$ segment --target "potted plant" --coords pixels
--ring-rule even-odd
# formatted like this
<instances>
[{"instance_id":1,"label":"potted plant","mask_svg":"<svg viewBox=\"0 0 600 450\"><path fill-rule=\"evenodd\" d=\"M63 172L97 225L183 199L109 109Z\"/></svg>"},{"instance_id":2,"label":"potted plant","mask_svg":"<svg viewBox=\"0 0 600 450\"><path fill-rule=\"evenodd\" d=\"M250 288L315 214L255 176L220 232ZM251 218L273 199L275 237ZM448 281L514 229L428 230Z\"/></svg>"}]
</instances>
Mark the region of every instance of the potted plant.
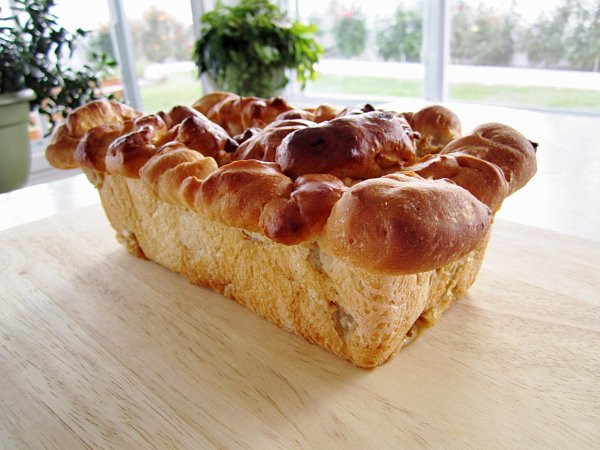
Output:
<instances>
[{"instance_id":1,"label":"potted plant","mask_svg":"<svg viewBox=\"0 0 600 450\"><path fill-rule=\"evenodd\" d=\"M55 0L13 0L13 14L5 14L0 9L0 192L16 189L26 183L29 174L30 156L28 137L29 111L36 108L47 117L51 126L61 119L72 109L99 96L99 76L106 68L115 65L105 56L99 56L93 65L85 65L78 70L66 64L75 49L78 40L87 34L79 28L72 34L57 23L57 17L50 12Z\"/></svg>"},{"instance_id":2,"label":"potted plant","mask_svg":"<svg viewBox=\"0 0 600 450\"><path fill-rule=\"evenodd\" d=\"M308 79L313 79L315 75L314 67L323 53L323 49L314 39L315 27L304 25L298 22L291 23L276 5L272 4L267 0L241 0L236 6L226 6L219 0L213 10L202 15L200 19L201 35L195 44L194 59L200 75L205 74L220 89L230 91L245 96L269 97L285 87L289 80L285 72L285 68L295 70L298 81L304 87Z\"/></svg>"}]
</instances>

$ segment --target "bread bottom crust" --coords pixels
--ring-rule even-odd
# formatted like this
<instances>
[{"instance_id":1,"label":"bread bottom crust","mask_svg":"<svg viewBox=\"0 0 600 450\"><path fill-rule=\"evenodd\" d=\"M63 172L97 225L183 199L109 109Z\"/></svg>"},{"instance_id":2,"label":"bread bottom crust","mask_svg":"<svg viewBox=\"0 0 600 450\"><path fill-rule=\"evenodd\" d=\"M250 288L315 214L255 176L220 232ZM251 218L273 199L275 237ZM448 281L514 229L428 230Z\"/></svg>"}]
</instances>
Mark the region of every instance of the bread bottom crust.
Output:
<instances>
[{"instance_id":1,"label":"bread bottom crust","mask_svg":"<svg viewBox=\"0 0 600 450\"><path fill-rule=\"evenodd\" d=\"M444 311L461 298L474 281L481 265L488 239L478 248L459 260L435 270L409 275L383 275L352 266L323 252L316 242L291 246L275 243L261 234L230 227L208 219L197 212L159 200L140 180L114 175L86 174L97 187L107 216L117 234L117 239L134 255L152 260L182 275L193 283L211 288L227 297L232 298L275 324L308 340L361 367L373 367L381 364L418 336L423 328L433 325Z\"/></svg>"}]
</instances>

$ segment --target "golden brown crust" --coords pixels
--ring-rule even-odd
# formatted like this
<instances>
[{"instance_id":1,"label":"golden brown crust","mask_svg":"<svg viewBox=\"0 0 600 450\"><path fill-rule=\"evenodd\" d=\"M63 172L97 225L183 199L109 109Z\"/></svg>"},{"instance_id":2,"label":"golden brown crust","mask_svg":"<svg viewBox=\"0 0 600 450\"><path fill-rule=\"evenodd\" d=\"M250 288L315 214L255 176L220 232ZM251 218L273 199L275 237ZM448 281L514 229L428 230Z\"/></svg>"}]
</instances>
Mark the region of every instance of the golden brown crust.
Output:
<instances>
[{"instance_id":1,"label":"golden brown crust","mask_svg":"<svg viewBox=\"0 0 600 450\"><path fill-rule=\"evenodd\" d=\"M141 115L141 113L121 103L103 99L93 101L71 112L63 124L59 125L58 129L54 132L49 144L46 149L46 158L53 166L62 169L69 169L79 167L79 163L75 159L75 151L80 141L89 130L101 126L108 126L114 129L125 127L126 123L133 120ZM92 156L87 156L90 160L97 159Z\"/></svg>"},{"instance_id":2,"label":"golden brown crust","mask_svg":"<svg viewBox=\"0 0 600 450\"><path fill-rule=\"evenodd\" d=\"M535 149L531 142L520 133L509 126L497 123L489 123L476 127L471 134L454 140L443 149L442 154L457 153L465 153L497 165L502 171L509 185L509 194L521 188L536 173L536 162Z\"/></svg>"},{"instance_id":3,"label":"golden brown crust","mask_svg":"<svg viewBox=\"0 0 600 450\"><path fill-rule=\"evenodd\" d=\"M261 224L264 234L268 237L277 242L289 245L315 240L319 235L328 218L333 206L341 197L343 193L347 188L341 180L335 176L324 174L310 174L295 179L294 190L290 196L273 200L266 205L261 216Z\"/></svg>"},{"instance_id":4,"label":"golden brown crust","mask_svg":"<svg viewBox=\"0 0 600 450\"><path fill-rule=\"evenodd\" d=\"M232 160L251 159L256 159L268 162L274 162L277 149L285 137L294 131L314 125L314 122L301 119L290 119L286 120L279 120L271 124L264 129L259 131L241 144L233 155Z\"/></svg>"},{"instance_id":5,"label":"golden brown crust","mask_svg":"<svg viewBox=\"0 0 600 450\"><path fill-rule=\"evenodd\" d=\"M210 175L201 185L200 194L195 207L214 220L220 221L230 226L241 228L251 231L261 231L260 218L265 205L275 199L290 196L294 186L294 182L281 173L277 164L253 160L240 160L221 167Z\"/></svg>"},{"instance_id":6,"label":"golden brown crust","mask_svg":"<svg viewBox=\"0 0 600 450\"><path fill-rule=\"evenodd\" d=\"M178 128L175 140L182 143L187 147L201 153L205 156L215 158L221 166L231 161L230 151L238 147L236 142L226 133L224 129L209 120L204 116L198 113L183 120Z\"/></svg>"},{"instance_id":7,"label":"golden brown crust","mask_svg":"<svg viewBox=\"0 0 600 450\"><path fill-rule=\"evenodd\" d=\"M365 179L379 176L394 169L398 170L403 166L415 161L414 137L405 119L395 113L371 112L337 118L319 125L299 130L285 138L277 150L275 160L281 167L284 173L294 178L311 173L328 173L342 178L349 177Z\"/></svg>"},{"instance_id":8,"label":"golden brown crust","mask_svg":"<svg viewBox=\"0 0 600 450\"><path fill-rule=\"evenodd\" d=\"M414 337L422 325L436 320L440 314L461 297L474 280L485 250L485 241L474 252L448 265L424 273L392 276L367 271L348 264L322 251L317 244L287 246L206 218L190 210L160 201L141 180L108 175L99 189L107 214L120 240L132 254L148 258L182 275L192 282L209 287L235 300L272 322L362 367L372 367L384 362Z\"/></svg>"},{"instance_id":9,"label":"golden brown crust","mask_svg":"<svg viewBox=\"0 0 600 450\"><path fill-rule=\"evenodd\" d=\"M221 126L232 136L242 133L245 129L242 122L242 112L245 107L253 102L255 98L242 98L238 96L234 96L225 99L211 108L207 115L208 118Z\"/></svg>"},{"instance_id":10,"label":"golden brown crust","mask_svg":"<svg viewBox=\"0 0 600 450\"><path fill-rule=\"evenodd\" d=\"M292 109L292 107L281 97L272 97L274 98L264 100L262 99L255 99L246 103L244 108L242 110L241 116L243 129L255 127L258 128L263 128L274 121L276 117L283 113Z\"/></svg>"},{"instance_id":11,"label":"golden brown crust","mask_svg":"<svg viewBox=\"0 0 600 450\"><path fill-rule=\"evenodd\" d=\"M138 178L140 169L157 151L156 143L158 138L155 128L149 125L144 125L136 131L133 131L117 138L109 147L105 157L106 171L111 174L116 174L132 178Z\"/></svg>"},{"instance_id":12,"label":"golden brown crust","mask_svg":"<svg viewBox=\"0 0 600 450\"><path fill-rule=\"evenodd\" d=\"M407 169L427 179L440 179L445 178L451 180L468 191L493 211L497 210L509 192L509 187L500 168L494 164L467 154L453 153L454 154L433 155L422 160Z\"/></svg>"},{"instance_id":13,"label":"golden brown crust","mask_svg":"<svg viewBox=\"0 0 600 450\"><path fill-rule=\"evenodd\" d=\"M195 109L207 117L209 111L217 104L228 98L234 97L235 95L229 92L217 91L218 92L213 92L206 95L197 100L191 107Z\"/></svg>"},{"instance_id":14,"label":"golden brown crust","mask_svg":"<svg viewBox=\"0 0 600 450\"><path fill-rule=\"evenodd\" d=\"M74 161L79 167L92 170L99 172L106 172L105 158L109 147L115 139L122 135L124 131L124 127L119 125L102 125L89 129L80 140L75 149L74 156Z\"/></svg>"},{"instance_id":15,"label":"golden brown crust","mask_svg":"<svg viewBox=\"0 0 600 450\"><path fill-rule=\"evenodd\" d=\"M194 150L187 148L182 143L173 143L165 146L140 169L140 177L146 184L161 200L190 207L193 205L196 193L201 181L218 168L216 161L211 157L207 157ZM191 186L193 182L197 188L192 192ZM186 180L192 177L196 180Z\"/></svg>"},{"instance_id":16,"label":"golden brown crust","mask_svg":"<svg viewBox=\"0 0 600 450\"><path fill-rule=\"evenodd\" d=\"M315 118L315 114L311 111L307 110L295 109L290 110L280 114L275 118L274 122L302 119L300 120L307 120L312 122L316 122Z\"/></svg>"},{"instance_id":17,"label":"golden brown crust","mask_svg":"<svg viewBox=\"0 0 600 450\"><path fill-rule=\"evenodd\" d=\"M224 128L230 136L235 136L242 133L247 129L252 127L263 128L275 120L275 118L284 112L293 109L282 97L276 97L269 99L262 99L254 97L241 97L234 94L230 94L219 92L218 93L210 94L207 99L201 99L194 104L194 108L204 114L212 121Z\"/></svg>"},{"instance_id":18,"label":"golden brown crust","mask_svg":"<svg viewBox=\"0 0 600 450\"><path fill-rule=\"evenodd\" d=\"M192 108L183 105L179 105L172 108L167 112L160 112L159 114L163 119L168 129L171 129L177 125L181 124L182 122L191 117L197 116L201 116L201 113Z\"/></svg>"},{"instance_id":19,"label":"golden brown crust","mask_svg":"<svg viewBox=\"0 0 600 450\"><path fill-rule=\"evenodd\" d=\"M386 273L412 273L432 269L464 255L482 240L490 224L490 207L494 212L509 193L533 175L535 156L530 142L508 127L496 124L479 127L471 135L451 141L440 155L426 155L417 161L414 145L419 136L409 125L409 120L421 129L430 146L427 151L436 151L457 129L453 116L442 108L429 107L412 115L374 111L372 107L338 110L325 106L308 111L316 120L334 115L342 115L319 124L301 119L274 120L278 117L291 117L295 114L286 103L278 99L243 98L232 94L218 93L195 103L196 109L179 106L165 113L139 117L127 112L116 118L105 112L107 123L97 118L98 106L90 106L90 113L95 119L86 119L87 106L77 110L77 130L84 133L78 140L60 128L55 136L55 142L71 145L75 164L91 170L141 179L160 200L195 210L199 214L228 225L263 234L269 239L288 245L321 241L326 252L371 271ZM233 139L229 135L245 126L244 122L264 128L247 128ZM229 132L198 111L205 111L228 127ZM434 133L418 121L431 125L436 120L442 129ZM110 104L98 110L113 111Z\"/></svg>"},{"instance_id":20,"label":"golden brown crust","mask_svg":"<svg viewBox=\"0 0 600 450\"><path fill-rule=\"evenodd\" d=\"M347 190L339 201L334 206L319 243L325 251L371 271L394 274L421 272L446 264L463 256L477 247L487 234L491 216L490 210L467 191L451 182L443 180L427 180L406 174L393 174L383 177L364 181Z\"/></svg>"},{"instance_id":21,"label":"golden brown crust","mask_svg":"<svg viewBox=\"0 0 600 450\"><path fill-rule=\"evenodd\" d=\"M318 123L325 122L333 119L339 116L341 112L340 109L330 105L324 104L325 105L320 105L316 108L315 108L313 112L314 116L314 121Z\"/></svg>"},{"instance_id":22,"label":"golden brown crust","mask_svg":"<svg viewBox=\"0 0 600 450\"><path fill-rule=\"evenodd\" d=\"M421 137L417 142L417 153L419 157L429 154L439 153L449 142L461 136L461 124L460 120L456 114L444 106L438 105L432 105L423 108L415 113L406 113L405 116L414 131L418 132Z\"/></svg>"}]
</instances>

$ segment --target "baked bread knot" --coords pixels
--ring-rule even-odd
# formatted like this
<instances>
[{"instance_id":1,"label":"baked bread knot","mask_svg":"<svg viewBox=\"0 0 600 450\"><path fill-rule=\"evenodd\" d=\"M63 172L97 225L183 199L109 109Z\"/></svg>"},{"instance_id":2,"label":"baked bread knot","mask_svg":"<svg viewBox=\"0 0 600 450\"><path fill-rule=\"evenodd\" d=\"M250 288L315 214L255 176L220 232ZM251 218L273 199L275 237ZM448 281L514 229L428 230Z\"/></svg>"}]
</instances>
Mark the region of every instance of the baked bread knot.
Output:
<instances>
[{"instance_id":1,"label":"baked bread knot","mask_svg":"<svg viewBox=\"0 0 600 450\"><path fill-rule=\"evenodd\" d=\"M191 107L206 116L207 116L210 110L216 105L226 99L237 97L233 93L221 91L216 91L203 96L194 103Z\"/></svg>"},{"instance_id":2,"label":"baked bread knot","mask_svg":"<svg viewBox=\"0 0 600 450\"><path fill-rule=\"evenodd\" d=\"M139 117L133 123L134 130L115 139L106 152L105 160L107 172L133 178L139 177L139 171L150 158L156 154L163 145L170 142L179 142L186 148L200 153L204 156L213 158L223 165L231 160L230 153L237 148L237 143L219 126L194 109L183 106L177 106L166 112Z\"/></svg>"},{"instance_id":3,"label":"baked bread knot","mask_svg":"<svg viewBox=\"0 0 600 450\"><path fill-rule=\"evenodd\" d=\"M303 242L316 240L327 220L333 206L341 197L343 193L347 188L341 180L333 175L321 174L309 174L295 179L294 189L289 197L276 199L266 204L260 219L263 231L266 236L277 242L289 245L293 245Z\"/></svg>"},{"instance_id":4,"label":"baked bread knot","mask_svg":"<svg viewBox=\"0 0 600 450\"><path fill-rule=\"evenodd\" d=\"M223 165L231 162L231 155L238 147L237 142L230 137L224 129L211 121L199 112L192 110L195 113L182 121L178 128L175 140L182 143L188 148L198 151L207 157L211 157L218 161L219 165Z\"/></svg>"},{"instance_id":5,"label":"baked bread knot","mask_svg":"<svg viewBox=\"0 0 600 450\"><path fill-rule=\"evenodd\" d=\"M294 109L280 96L267 99L256 99L247 103L246 107L242 111L242 124L244 129L254 127L259 128L263 128L274 121L281 113Z\"/></svg>"},{"instance_id":6,"label":"baked bread knot","mask_svg":"<svg viewBox=\"0 0 600 450\"><path fill-rule=\"evenodd\" d=\"M363 179L376 177L399 169L414 162L416 157L414 141L417 137L403 117L394 113L374 111L367 113L344 116L310 127L298 130L288 135L277 149L275 160L281 167L283 172L294 179L308 173L326 173L342 178L356 178Z\"/></svg>"},{"instance_id":7,"label":"baked bread knot","mask_svg":"<svg viewBox=\"0 0 600 450\"><path fill-rule=\"evenodd\" d=\"M461 136L461 122L457 115L446 107L439 105L433 105L424 108L414 113L406 113L404 114L413 130L419 133L422 137L417 142L417 156L421 157L425 155L438 153L449 143L453 140Z\"/></svg>"},{"instance_id":8,"label":"baked bread knot","mask_svg":"<svg viewBox=\"0 0 600 450\"><path fill-rule=\"evenodd\" d=\"M54 132L46 149L46 157L50 164L59 169L70 169L80 167L80 163L85 167L95 167L98 161L102 159L101 155L106 152L106 145L111 136L120 134L120 130L127 129L131 121L142 114L134 109L119 102L102 99L90 102L76 109L69 114L66 119ZM86 133L97 127L108 127L95 133L91 140L99 143L100 147L97 154L92 153L91 146L84 150L80 150L79 162L75 158L75 150Z\"/></svg>"},{"instance_id":9,"label":"baked bread knot","mask_svg":"<svg viewBox=\"0 0 600 450\"><path fill-rule=\"evenodd\" d=\"M428 271L442 266L467 254L483 242L490 226L491 213L489 208L464 189L448 180L427 180L415 174L396 174L363 181L348 189L334 206L319 242L324 251L370 271L396 275Z\"/></svg>"},{"instance_id":10,"label":"baked bread knot","mask_svg":"<svg viewBox=\"0 0 600 450\"><path fill-rule=\"evenodd\" d=\"M314 117L314 121L318 123L326 122L335 118L339 116L341 112L341 109L335 107L330 105L325 104L317 106L313 111Z\"/></svg>"},{"instance_id":11,"label":"baked bread knot","mask_svg":"<svg viewBox=\"0 0 600 450\"><path fill-rule=\"evenodd\" d=\"M519 132L507 125L496 123L489 123L476 127L472 133L457 139L448 144L442 151L443 154L460 153L471 155L496 165L501 169L509 186L509 195L526 184L533 176L537 170L535 148L533 144Z\"/></svg>"},{"instance_id":12,"label":"baked bread knot","mask_svg":"<svg viewBox=\"0 0 600 450\"><path fill-rule=\"evenodd\" d=\"M259 130L241 143L233 156L233 160L250 159L255 159L270 162L274 162L277 149L285 137L297 130L315 125L315 123L304 119L289 119L285 120L277 120L261 130L252 127L251 130Z\"/></svg>"},{"instance_id":13,"label":"baked bread knot","mask_svg":"<svg viewBox=\"0 0 600 450\"><path fill-rule=\"evenodd\" d=\"M74 160L79 167L93 171L102 173L106 171L105 157L110 146L114 141L124 133L127 133L132 127L131 121L124 125L103 125L92 128L85 133L75 148L74 156Z\"/></svg>"},{"instance_id":14,"label":"baked bread knot","mask_svg":"<svg viewBox=\"0 0 600 450\"><path fill-rule=\"evenodd\" d=\"M140 170L140 177L155 195L164 201L189 207L193 207L198 190L203 180L218 168L215 158L205 156L197 151L188 148L180 142L173 142L165 145L152 157L143 166Z\"/></svg>"},{"instance_id":15,"label":"baked bread knot","mask_svg":"<svg viewBox=\"0 0 600 450\"><path fill-rule=\"evenodd\" d=\"M167 125L160 115L156 114L142 116L134 121L134 130L120 136L111 143L105 156L106 172L113 175L122 175L131 178L139 178L139 172L141 167L156 153L157 147L168 133L168 129Z\"/></svg>"},{"instance_id":16,"label":"baked bread knot","mask_svg":"<svg viewBox=\"0 0 600 450\"><path fill-rule=\"evenodd\" d=\"M202 184L194 207L201 213L206 213L210 219L220 221L227 225L244 229L248 231L261 232L260 217L265 206L270 202L278 198L289 197L294 188L294 182L282 173L277 164L254 160L240 160L221 167L211 174Z\"/></svg>"},{"instance_id":17,"label":"baked bread knot","mask_svg":"<svg viewBox=\"0 0 600 450\"><path fill-rule=\"evenodd\" d=\"M293 120L305 120L315 122L315 115L312 111L308 110L298 109L293 109L280 114L276 117L274 122Z\"/></svg>"},{"instance_id":18,"label":"baked bread knot","mask_svg":"<svg viewBox=\"0 0 600 450\"><path fill-rule=\"evenodd\" d=\"M503 201L509 194L509 185L499 167L494 164L473 156L461 153L454 153L441 155L432 155L421 160L407 169L427 179L448 179L467 190L479 200L485 204L494 212L498 209Z\"/></svg>"},{"instance_id":19,"label":"baked bread knot","mask_svg":"<svg viewBox=\"0 0 600 450\"><path fill-rule=\"evenodd\" d=\"M270 123L274 121L277 116L286 111L293 109L282 97L274 97L270 99L262 99L254 97L243 97L233 94L219 92L211 94L207 99L203 98L194 103L193 108L204 114L210 120L216 123L225 129L231 137L242 133L247 129L252 127L263 128Z\"/></svg>"},{"instance_id":20,"label":"baked bread knot","mask_svg":"<svg viewBox=\"0 0 600 450\"><path fill-rule=\"evenodd\" d=\"M314 122L319 123L331 120L339 116L341 112L341 110L330 105L320 105L315 108L299 109L293 109L285 112L276 117L275 121L295 119L302 119Z\"/></svg>"}]
</instances>

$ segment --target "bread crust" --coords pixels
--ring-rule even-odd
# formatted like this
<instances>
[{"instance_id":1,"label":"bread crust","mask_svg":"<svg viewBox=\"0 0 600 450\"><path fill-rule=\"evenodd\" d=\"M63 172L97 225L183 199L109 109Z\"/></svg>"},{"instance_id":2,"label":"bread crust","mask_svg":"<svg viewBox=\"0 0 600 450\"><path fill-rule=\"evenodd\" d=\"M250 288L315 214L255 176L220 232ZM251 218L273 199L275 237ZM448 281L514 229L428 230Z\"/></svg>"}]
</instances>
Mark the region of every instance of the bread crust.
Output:
<instances>
[{"instance_id":1,"label":"bread crust","mask_svg":"<svg viewBox=\"0 0 600 450\"><path fill-rule=\"evenodd\" d=\"M267 126L263 130L257 129L258 131L252 136L247 139L241 144L233 155L233 160L251 159L255 159L268 162L275 162L276 153L277 149L288 135L300 129L309 127L315 124L315 122L303 119L284 119L278 120Z\"/></svg>"},{"instance_id":2,"label":"bread crust","mask_svg":"<svg viewBox=\"0 0 600 450\"><path fill-rule=\"evenodd\" d=\"M427 180L408 174L394 174L382 177L366 180L348 189L334 207L319 242L324 251L372 271L391 274L405 274L425 271L435 267L440 267L464 256L484 240L490 225L490 210L467 191L452 182Z\"/></svg>"},{"instance_id":3,"label":"bread crust","mask_svg":"<svg viewBox=\"0 0 600 450\"><path fill-rule=\"evenodd\" d=\"M496 165L502 171L509 186L509 195L524 186L533 176L537 169L535 153L536 149L531 142L516 130L506 125L498 123L488 123L476 127L471 134L455 139L443 149L442 154L462 153L470 155Z\"/></svg>"},{"instance_id":4,"label":"bread crust","mask_svg":"<svg viewBox=\"0 0 600 450\"><path fill-rule=\"evenodd\" d=\"M53 166L62 169L70 169L81 167L80 162L75 160L75 151L80 142L89 131L97 127L103 127L107 126L113 129L121 129L125 132L129 123L142 114L132 108L117 102L101 99L89 103L71 112L66 119L64 124L60 125L53 134L46 149L46 158Z\"/></svg>"},{"instance_id":5,"label":"bread crust","mask_svg":"<svg viewBox=\"0 0 600 450\"><path fill-rule=\"evenodd\" d=\"M277 164L253 160L234 161L234 162L220 168L211 174L201 185L198 200L195 206L197 210L205 212L211 219L220 221L227 225L257 232L261 231L260 222L260 217L265 206L274 200L289 196L293 190L293 181L281 173Z\"/></svg>"},{"instance_id":6,"label":"bread crust","mask_svg":"<svg viewBox=\"0 0 600 450\"><path fill-rule=\"evenodd\" d=\"M475 129L473 133L453 140L439 154L416 157L415 143L429 138L428 145L442 145L461 128L452 112L442 107L428 107L413 114L376 111L372 106L342 110L326 107L312 109L313 116L337 113L337 117L319 124L303 119L289 119L266 123L293 110L283 99L256 99L216 93L198 101L193 108L178 106L168 112L145 116L113 102L94 102L77 110L56 133L53 155L57 155L55 143L65 142L63 153L75 153L57 162L72 160L82 168L133 178L141 177L160 199L207 213L214 220L250 231L263 233L266 237L289 245L319 241L325 251L354 265L387 274L404 274L431 270L463 256L474 249L484 239L491 222L491 213L497 209L507 195L522 186L535 173L535 152L530 142L512 128L499 124L485 124ZM232 139L231 135L247 125L261 125L254 132ZM200 112L212 117L219 116L217 124ZM421 130L419 134L410 127L411 123ZM435 135L427 134L429 129L436 130Z\"/></svg>"},{"instance_id":7,"label":"bread crust","mask_svg":"<svg viewBox=\"0 0 600 450\"><path fill-rule=\"evenodd\" d=\"M331 210L347 188L339 178L326 174L310 174L295 179L294 188L289 197L279 198L266 204L260 218L260 225L265 235L276 242L291 245L317 240L330 214Z\"/></svg>"},{"instance_id":8,"label":"bread crust","mask_svg":"<svg viewBox=\"0 0 600 450\"><path fill-rule=\"evenodd\" d=\"M509 194L509 185L501 169L496 165L480 158L474 157L465 153L455 153L440 155L430 155L411 167L411 171L425 178L434 180L445 179L450 180L467 190L480 201L486 205L494 212L499 208L502 202Z\"/></svg>"},{"instance_id":9,"label":"bread crust","mask_svg":"<svg viewBox=\"0 0 600 450\"><path fill-rule=\"evenodd\" d=\"M312 127L305 128L288 135L277 149L275 160L281 167L284 173L294 178L311 173L328 173L338 177L369 178L377 177L393 169L397 170L415 161L414 135L403 117L395 113L374 112L339 117Z\"/></svg>"},{"instance_id":10,"label":"bread crust","mask_svg":"<svg viewBox=\"0 0 600 450\"><path fill-rule=\"evenodd\" d=\"M430 105L414 113L406 113L404 114L413 130L419 133L421 136L417 143L417 153L419 157L431 154L439 153L449 142L461 136L462 132L462 126L459 118L453 111L441 105Z\"/></svg>"}]
</instances>

